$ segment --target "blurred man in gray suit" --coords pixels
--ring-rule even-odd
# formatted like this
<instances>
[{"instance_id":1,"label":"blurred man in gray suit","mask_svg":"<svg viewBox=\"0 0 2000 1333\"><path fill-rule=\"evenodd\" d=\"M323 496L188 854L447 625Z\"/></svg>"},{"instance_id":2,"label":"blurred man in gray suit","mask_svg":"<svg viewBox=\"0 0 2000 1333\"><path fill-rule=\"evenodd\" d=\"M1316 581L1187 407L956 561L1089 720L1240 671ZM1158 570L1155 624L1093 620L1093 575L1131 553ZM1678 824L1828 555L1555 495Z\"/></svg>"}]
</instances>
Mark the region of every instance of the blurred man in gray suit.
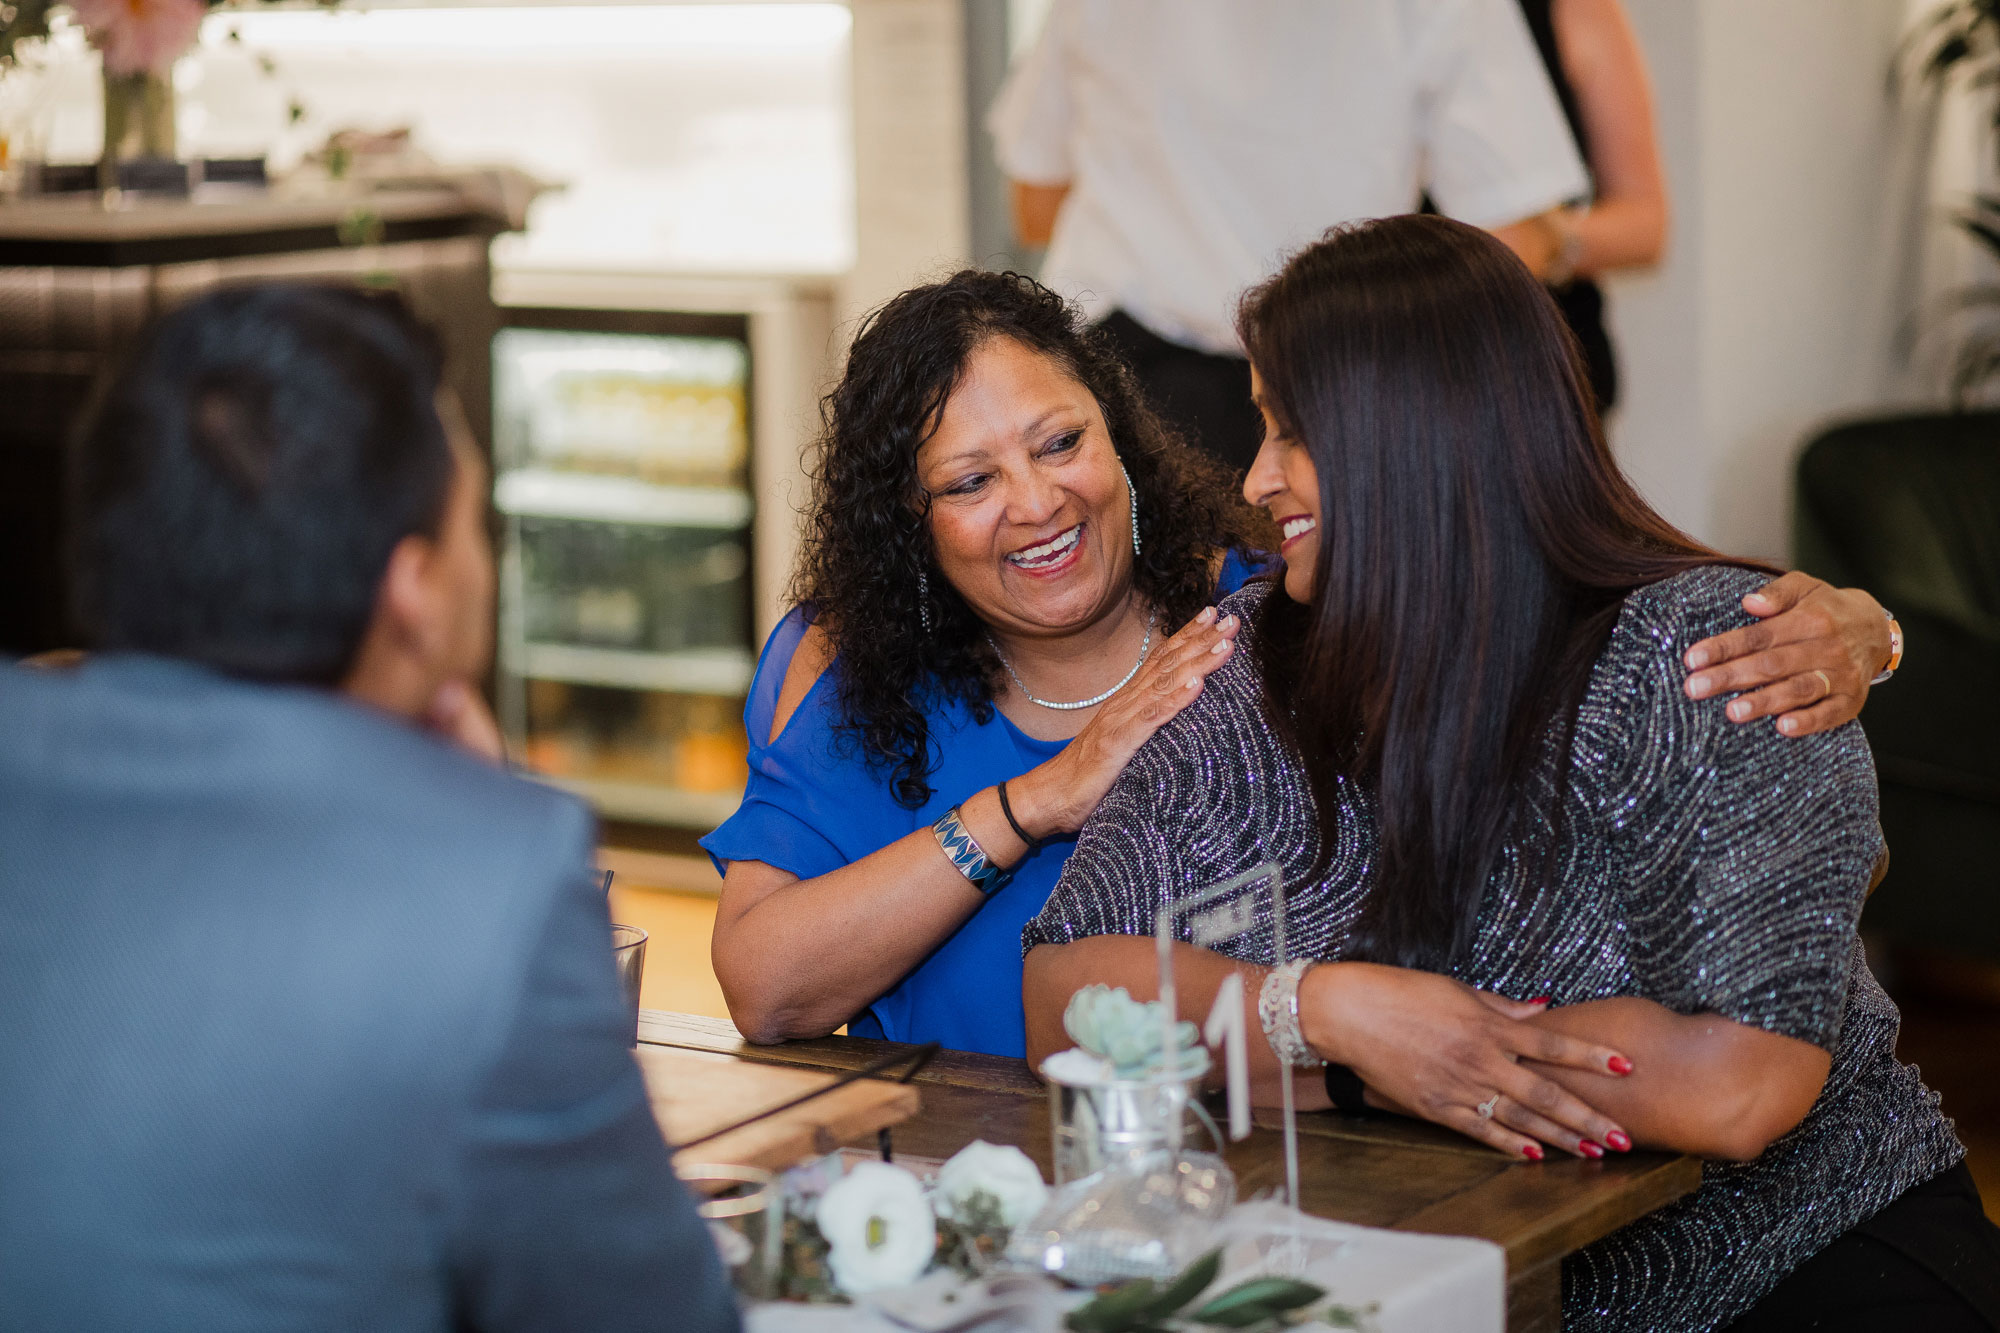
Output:
<instances>
[{"instance_id":1,"label":"blurred man in gray suit","mask_svg":"<svg viewBox=\"0 0 2000 1333\"><path fill-rule=\"evenodd\" d=\"M77 595L100 654L69 671L0 667L0 1330L734 1329L739 1317L711 1241L674 1176L629 1048L631 1023L613 973L606 907L591 875L592 819L575 801L501 772L495 728L473 689L489 657L493 568L485 528L485 469L441 384L434 346L394 303L331 289L278 286L216 293L169 316L142 344L79 445L75 494Z\"/></svg>"}]
</instances>

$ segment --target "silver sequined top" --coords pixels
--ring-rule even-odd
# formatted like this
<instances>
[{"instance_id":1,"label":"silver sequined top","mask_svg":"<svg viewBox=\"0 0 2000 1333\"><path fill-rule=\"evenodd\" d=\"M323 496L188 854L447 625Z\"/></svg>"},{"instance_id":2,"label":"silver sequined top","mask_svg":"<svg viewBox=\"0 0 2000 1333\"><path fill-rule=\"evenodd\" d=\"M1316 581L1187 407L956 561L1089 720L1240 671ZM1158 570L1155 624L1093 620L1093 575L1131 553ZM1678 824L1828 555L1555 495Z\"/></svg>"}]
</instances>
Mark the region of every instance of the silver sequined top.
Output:
<instances>
[{"instance_id":1,"label":"silver sequined top","mask_svg":"<svg viewBox=\"0 0 2000 1333\"><path fill-rule=\"evenodd\" d=\"M1748 622L1739 599L1763 580L1740 569L1712 568L1681 575L1631 595L1593 672L1579 715L1563 815L1571 829L1551 893L1533 906L1519 849L1506 846L1483 903L1473 948L1453 974L1470 984L1518 998L1550 993L1558 1004L1637 994L1682 1013L1709 1011L1824 1047L1834 1057L1822 1095L1803 1122L1750 1164L1708 1163L1698 1191L1572 1256L1563 1270L1566 1329L1709 1331L1737 1317L1807 1257L1908 1189L1956 1163L1964 1152L1917 1072L1893 1057L1900 1016L1866 967L1855 928L1880 842L1873 762L1858 724L1806 739L1781 738L1768 723L1739 726L1724 719L1722 699L1691 701L1682 691L1681 655L1695 640ZM1369 794L1350 782L1327 823L1338 843L1328 877L1305 883L1320 826L1300 764L1270 729L1250 648L1267 584L1257 584L1222 603L1246 620L1238 650L1194 703L1140 751L1085 828L1052 897L1023 933L1024 949L1102 934L1151 934L1158 905L1272 859L1288 868L1288 934L1293 955L1337 960L1372 871L1374 828ZM1247 962L1270 962L1270 933L1253 931L1221 947Z\"/></svg>"}]
</instances>

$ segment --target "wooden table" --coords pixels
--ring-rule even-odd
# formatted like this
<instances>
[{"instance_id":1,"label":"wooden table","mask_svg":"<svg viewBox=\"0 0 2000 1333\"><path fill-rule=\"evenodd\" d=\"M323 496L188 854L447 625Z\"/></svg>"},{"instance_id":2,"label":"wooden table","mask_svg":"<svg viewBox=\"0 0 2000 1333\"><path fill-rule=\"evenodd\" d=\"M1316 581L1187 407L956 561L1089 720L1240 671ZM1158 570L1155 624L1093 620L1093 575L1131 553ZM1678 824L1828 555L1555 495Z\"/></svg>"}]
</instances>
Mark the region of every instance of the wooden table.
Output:
<instances>
[{"instance_id":1,"label":"wooden table","mask_svg":"<svg viewBox=\"0 0 2000 1333\"><path fill-rule=\"evenodd\" d=\"M836 1076L829 1071L745 1060L704 1050L645 1044L636 1051L656 1120L668 1144L691 1144L675 1153L676 1164L725 1163L778 1171L870 1137L911 1118L920 1108L920 1094L915 1087L873 1079L858 1080L817 1095L795 1107L788 1104L831 1084ZM780 1105L789 1108L742 1126L746 1117Z\"/></svg>"},{"instance_id":2,"label":"wooden table","mask_svg":"<svg viewBox=\"0 0 2000 1333\"><path fill-rule=\"evenodd\" d=\"M1593 1162L1569 1159L1518 1164L1440 1128L1398 1119L1369 1119L1319 1111L1299 1116L1302 1205L1308 1212L1364 1225L1479 1237L1502 1246L1508 1262L1508 1327L1512 1333L1553 1333L1560 1328L1560 1263L1563 1257L1693 1190L1701 1180L1700 1163L1691 1157L1639 1152ZM942 1160L975 1139L1020 1147L1052 1177L1048 1094L1022 1060L943 1051L916 1077L923 1109L893 1131L897 1151ZM718 1053L749 1061L822 1070L849 1070L904 1046L871 1040L837 1037L766 1046L750 1045L727 1021L648 1010L639 1015L641 1050L649 1045ZM1244 1196L1283 1186L1282 1141L1260 1116L1260 1128L1227 1154Z\"/></svg>"}]
</instances>

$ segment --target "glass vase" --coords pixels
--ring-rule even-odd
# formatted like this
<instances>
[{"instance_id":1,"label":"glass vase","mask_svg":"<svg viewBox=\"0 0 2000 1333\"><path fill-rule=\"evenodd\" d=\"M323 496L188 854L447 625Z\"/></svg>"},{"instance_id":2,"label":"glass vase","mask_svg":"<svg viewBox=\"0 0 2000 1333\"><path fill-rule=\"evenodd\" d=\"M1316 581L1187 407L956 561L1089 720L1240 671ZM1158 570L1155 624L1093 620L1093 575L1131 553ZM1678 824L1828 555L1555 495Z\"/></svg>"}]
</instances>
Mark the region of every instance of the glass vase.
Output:
<instances>
[{"instance_id":1,"label":"glass vase","mask_svg":"<svg viewBox=\"0 0 2000 1333\"><path fill-rule=\"evenodd\" d=\"M107 191L119 185L119 165L143 159L176 159L176 110L172 71L103 74L104 122L103 148L98 167L99 187Z\"/></svg>"}]
</instances>

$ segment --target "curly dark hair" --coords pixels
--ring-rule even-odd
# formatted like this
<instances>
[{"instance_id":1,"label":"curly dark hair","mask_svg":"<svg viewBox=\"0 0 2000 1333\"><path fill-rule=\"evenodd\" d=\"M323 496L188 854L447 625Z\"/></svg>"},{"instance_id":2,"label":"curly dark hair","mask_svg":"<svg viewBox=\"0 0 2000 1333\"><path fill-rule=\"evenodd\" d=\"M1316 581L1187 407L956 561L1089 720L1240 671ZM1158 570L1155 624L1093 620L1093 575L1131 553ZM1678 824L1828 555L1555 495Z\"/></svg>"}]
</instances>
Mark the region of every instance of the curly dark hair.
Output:
<instances>
[{"instance_id":1,"label":"curly dark hair","mask_svg":"<svg viewBox=\"0 0 2000 1333\"><path fill-rule=\"evenodd\" d=\"M1174 630L1213 600L1215 555L1229 547L1251 548L1263 532L1224 468L1189 447L1152 411L1129 368L1074 307L1046 287L1021 274L969 270L898 295L864 319L852 345L843 378L821 403L822 424L794 596L829 638L838 660L839 726L875 765L889 770L898 803L915 810L930 799L934 765L926 707L955 697L983 724L990 721L1000 666L978 617L943 576L936 561L915 460L977 348L991 337L1006 336L1051 358L1093 394L1137 495L1143 553L1135 560L1134 584ZM929 576L931 632L923 632L919 572Z\"/></svg>"}]
</instances>

